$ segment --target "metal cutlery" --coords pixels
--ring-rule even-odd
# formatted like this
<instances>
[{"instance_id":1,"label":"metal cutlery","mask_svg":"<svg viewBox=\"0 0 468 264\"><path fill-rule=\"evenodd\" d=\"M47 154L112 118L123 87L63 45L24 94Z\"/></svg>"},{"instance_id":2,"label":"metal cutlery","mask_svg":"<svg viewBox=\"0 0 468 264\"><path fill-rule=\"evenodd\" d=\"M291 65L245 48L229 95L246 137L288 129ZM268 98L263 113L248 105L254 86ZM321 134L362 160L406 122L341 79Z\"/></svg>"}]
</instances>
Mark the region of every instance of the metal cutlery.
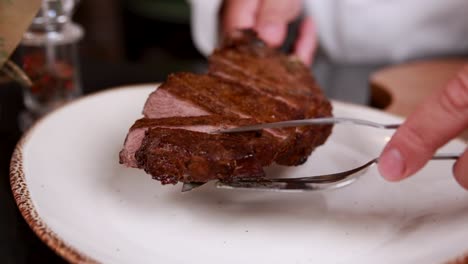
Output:
<instances>
[{"instance_id":1,"label":"metal cutlery","mask_svg":"<svg viewBox=\"0 0 468 264\"><path fill-rule=\"evenodd\" d=\"M241 178L230 181L220 181L216 182L216 188L233 189L263 190L268 191L282 191L297 192L323 190L339 188L350 184L367 172L369 168L378 163L378 157L370 160L362 165L352 169L336 173L295 178ZM384 124L367 120L354 118L336 117L329 117L325 118L319 118L285 121L252 125L218 130L211 133L235 133L268 129L317 125L344 124L348 124L364 126L383 129L397 129L401 124ZM430 159L434 160L457 160L460 156L460 154L447 153L449 154L437 154ZM184 183L182 190L183 192L191 190L205 184L193 182L191 183Z\"/></svg>"},{"instance_id":2,"label":"metal cutlery","mask_svg":"<svg viewBox=\"0 0 468 264\"><path fill-rule=\"evenodd\" d=\"M263 129L273 128L277 128L296 127L314 125L341 124L348 124L359 125L377 128L386 129L397 129L401 124L383 124L371 121L360 119L355 118L337 117L328 117L326 118L317 118L297 120L281 121L282 122L267 123L245 126L238 127L226 129L217 130L212 133L234 133L251 131L255 131Z\"/></svg>"},{"instance_id":3,"label":"metal cutlery","mask_svg":"<svg viewBox=\"0 0 468 264\"><path fill-rule=\"evenodd\" d=\"M311 191L333 189L346 186L352 183L360 176L366 173L370 167L378 163L378 158L374 158L366 163L353 169L336 173L306 177L294 178L271 178L249 179L240 179L227 182L219 181L215 184L219 188L232 189L267 190L268 191L287 191L294 192ZM460 156L460 154L437 154L430 159L434 160L457 160Z\"/></svg>"}]
</instances>

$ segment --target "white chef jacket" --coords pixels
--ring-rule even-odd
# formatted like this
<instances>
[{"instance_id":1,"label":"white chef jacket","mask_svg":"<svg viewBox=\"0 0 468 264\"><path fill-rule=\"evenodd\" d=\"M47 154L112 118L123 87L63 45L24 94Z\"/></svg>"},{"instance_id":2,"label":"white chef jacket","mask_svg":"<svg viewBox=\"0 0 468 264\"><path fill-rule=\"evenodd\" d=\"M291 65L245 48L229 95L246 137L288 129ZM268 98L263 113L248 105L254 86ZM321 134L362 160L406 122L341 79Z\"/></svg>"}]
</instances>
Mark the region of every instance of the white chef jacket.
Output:
<instances>
[{"instance_id":1,"label":"white chef jacket","mask_svg":"<svg viewBox=\"0 0 468 264\"><path fill-rule=\"evenodd\" d=\"M304 0L305 12L313 17L317 27L320 46L332 60L342 63L378 63L399 62L418 57L468 53L468 0ZM193 40L198 49L205 55L210 54L216 45L218 38L218 29L219 21L218 12L223 0L188 0L191 5L192 15L191 20Z\"/></svg>"}]
</instances>

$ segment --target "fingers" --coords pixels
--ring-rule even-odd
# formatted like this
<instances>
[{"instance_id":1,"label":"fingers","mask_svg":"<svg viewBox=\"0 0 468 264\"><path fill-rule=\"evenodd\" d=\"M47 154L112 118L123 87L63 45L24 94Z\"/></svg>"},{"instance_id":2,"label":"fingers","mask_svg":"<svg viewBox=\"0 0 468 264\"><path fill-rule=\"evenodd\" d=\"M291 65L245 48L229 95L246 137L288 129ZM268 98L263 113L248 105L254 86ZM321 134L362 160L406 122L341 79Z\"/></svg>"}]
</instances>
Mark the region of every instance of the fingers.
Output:
<instances>
[{"instance_id":1,"label":"fingers","mask_svg":"<svg viewBox=\"0 0 468 264\"><path fill-rule=\"evenodd\" d=\"M468 67L465 67L445 88L432 96L421 105L404 123L396 132L384 150L379 160L379 171L387 180L394 181L399 181L413 174L425 165L438 148L462 132L468 125ZM460 168L466 167L466 161L463 165L457 164L456 168L457 176L467 172L459 172ZM456 178L466 181L466 179Z\"/></svg>"},{"instance_id":2,"label":"fingers","mask_svg":"<svg viewBox=\"0 0 468 264\"><path fill-rule=\"evenodd\" d=\"M272 46L280 46L283 42L287 34L287 29L288 23L295 19L298 16L301 9L302 0L261 0L260 4L258 7L256 23L255 28L261 38L268 44Z\"/></svg>"},{"instance_id":3,"label":"fingers","mask_svg":"<svg viewBox=\"0 0 468 264\"><path fill-rule=\"evenodd\" d=\"M225 33L229 34L235 30L239 29L252 28L256 30L260 38L266 42L269 46L278 47L283 43L286 37L289 23L295 19L299 14L302 7L302 0L226 0L224 5L223 16L223 29ZM298 38L295 43L294 52L305 64L310 64L317 46L316 28L314 22L310 17L306 17L300 26Z\"/></svg>"},{"instance_id":4,"label":"fingers","mask_svg":"<svg viewBox=\"0 0 468 264\"><path fill-rule=\"evenodd\" d=\"M253 28L255 26L258 6L261 0L225 0L223 14L223 28L224 32L228 34L233 31L239 29Z\"/></svg>"},{"instance_id":5,"label":"fingers","mask_svg":"<svg viewBox=\"0 0 468 264\"><path fill-rule=\"evenodd\" d=\"M468 190L468 149L467 149L458 160L455 164L454 167L454 172L455 178L460 185L467 190Z\"/></svg>"},{"instance_id":6,"label":"fingers","mask_svg":"<svg viewBox=\"0 0 468 264\"><path fill-rule=\"evenodd\" d=\"M298 39L296 41L294 49L294 53L307 65L311 64L313 57L317 47L317 37L316 28L314 23L311 17L305 17L300 27Z\"/></svg>"}]
</instances>

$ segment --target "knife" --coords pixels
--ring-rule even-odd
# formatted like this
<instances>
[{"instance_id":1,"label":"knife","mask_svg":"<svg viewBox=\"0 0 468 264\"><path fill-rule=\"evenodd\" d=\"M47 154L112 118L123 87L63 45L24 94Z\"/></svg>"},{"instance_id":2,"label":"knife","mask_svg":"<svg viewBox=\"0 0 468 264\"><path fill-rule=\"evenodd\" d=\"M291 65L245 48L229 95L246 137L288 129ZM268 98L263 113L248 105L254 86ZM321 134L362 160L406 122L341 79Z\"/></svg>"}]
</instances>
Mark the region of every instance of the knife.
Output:
<instances>
[{"instance_id":1,"label":"knife","mask_svg":"<svg viewBox=\"0 0 468 264\"><path fill-rule=\"evenodd\" d=\"M340 117L327 117L325 118L317 118L297 120L281 121L282 122L267 123L252 125L238 127L226 129L217 130L211 133L234 133L252 131L256 131L264 129L273 128L279 128L296 127L314 125L346 124L349 124L365 126L384 129L397 129L401 124L382 124L377 122L366 120L354 118Z\"/></svg>"}]
</instances>

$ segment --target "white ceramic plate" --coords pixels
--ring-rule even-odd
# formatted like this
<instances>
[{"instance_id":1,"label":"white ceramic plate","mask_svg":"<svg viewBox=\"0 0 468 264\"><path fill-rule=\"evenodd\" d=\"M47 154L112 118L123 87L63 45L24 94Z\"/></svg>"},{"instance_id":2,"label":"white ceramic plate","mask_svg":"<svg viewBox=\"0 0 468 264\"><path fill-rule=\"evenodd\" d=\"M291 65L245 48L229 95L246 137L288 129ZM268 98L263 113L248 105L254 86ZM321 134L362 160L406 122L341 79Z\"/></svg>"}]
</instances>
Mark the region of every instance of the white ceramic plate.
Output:
<instances>
[{"instance_id":1,"label":"white ceramic plate","mask_svg":"<svg viewBox=\"0 0 468 264\"><path fill-rule=\"evenodd\" d=\"M187 193L180 193L181 186L162 186L140 170L126 168L118 164L118 154L128 129L140 115L144 101L156 85L145 85L111 90L86 97L54 112L39 122L18 144L12 161L11 172L11 183L19 208L30 225L42 240L68 260L74 262L131 263L418 263L437 263L457 260L461 262L468 260L468 193L461 189L451 176L452 161L434 161L416 176L399 184L385 182L374 168L352 185L344 188L325 192L291 193L260 192L216 189L212 183ZM379 153L392 131L342 125L336 127L327 144L316 151L305 165L294 168L271 167L268 172L296 176L339 171L361 164ZM334 102L335 115L362 118L387 123L401 121L395 117L363 107ZM442 152L460 152L466 147L463 143L454 141L443 148Z\"/></svg>"}]
</instances>

